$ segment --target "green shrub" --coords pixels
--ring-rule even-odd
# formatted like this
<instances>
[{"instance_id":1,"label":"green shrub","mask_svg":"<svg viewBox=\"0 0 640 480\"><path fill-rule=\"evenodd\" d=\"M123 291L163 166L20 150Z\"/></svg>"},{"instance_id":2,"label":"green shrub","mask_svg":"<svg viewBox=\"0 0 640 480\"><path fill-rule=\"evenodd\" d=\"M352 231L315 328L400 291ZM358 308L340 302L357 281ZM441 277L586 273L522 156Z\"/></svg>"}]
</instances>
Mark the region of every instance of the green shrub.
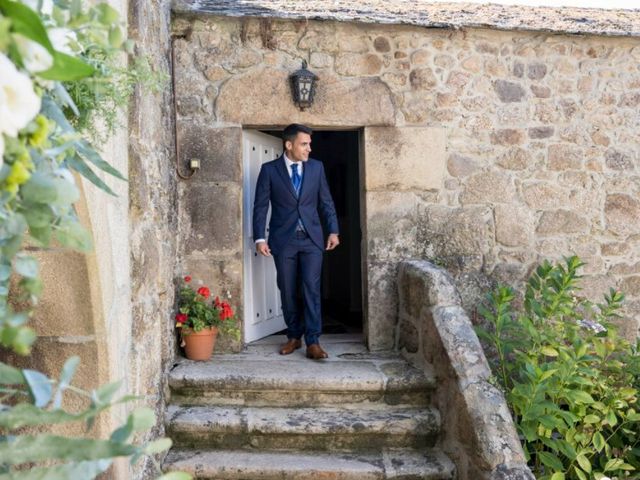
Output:
<instances>
[{"instance_id":1,"label":"green shrub","mask_svg":"<svg viewBox=\"0 0 640 480\"><path fill-rule=\"evenodd\" d=\"M537 478L554 480L573 479L640 478L640 405L638 399L638 388L640 384L640 357L637 346L620 337L611 321L618 315L624 295L612 289L602 303L595 304L578 296L581 261L574 256L554 265L545 261L528 280L523 301L518 303L512 288L500 286L489 295L488 307L479 310L489 324L487 328L478 327L477 332L493 351L491 363L498 382L503 389L517 426L529 464Z\"/></svg>"}]
</instances>

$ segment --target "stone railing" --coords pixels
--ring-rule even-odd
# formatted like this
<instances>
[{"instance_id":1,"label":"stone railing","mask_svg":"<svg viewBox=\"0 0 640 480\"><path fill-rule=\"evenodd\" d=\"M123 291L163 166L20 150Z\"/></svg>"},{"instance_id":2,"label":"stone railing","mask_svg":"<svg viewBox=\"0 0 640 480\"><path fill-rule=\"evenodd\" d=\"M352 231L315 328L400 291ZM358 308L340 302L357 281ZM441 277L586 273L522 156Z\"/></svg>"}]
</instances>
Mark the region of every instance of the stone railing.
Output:
<instances>
[{"instance_id":1,"label":"stone railing","mask_svg":"<svg viewBox=\"0 0 640 480\"><path fill-rule=\"evenodd\" d=\"M459 480L535 479L527 466L512 418L502 393L489 382L491 371L477 336L467 315L461 306L460 298L450 274L426 261L405 261L400 264L398 281L399 293L399 319L398 346L407 359L419 368L433 370L438 385L433 398L434 406L440 410L442 421L441 447L456 462Z\"/></svg>"}]
</instances>

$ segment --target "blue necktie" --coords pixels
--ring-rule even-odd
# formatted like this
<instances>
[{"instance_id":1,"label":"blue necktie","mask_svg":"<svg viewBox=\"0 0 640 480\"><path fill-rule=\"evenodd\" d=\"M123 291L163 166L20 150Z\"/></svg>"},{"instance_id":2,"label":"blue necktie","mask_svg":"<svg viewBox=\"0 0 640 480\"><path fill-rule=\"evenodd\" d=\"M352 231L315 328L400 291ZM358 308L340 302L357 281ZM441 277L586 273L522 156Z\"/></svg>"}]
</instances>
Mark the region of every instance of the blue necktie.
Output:
<instances>
[{"instance_id":1,"label":"blue necktie","mask_svg":"<svg viewBox=\"0 0 640 480\"><path fill-rule=\"evenodd\" d=\"M298 163L294 163L291 165L292 169L292 177L291 177L293 185L297 195L299 195L300 188L301 184L301 178L298 172Z\"/></svg>"},{"instance_id":2,"label":"blue necktie","mask_svg":"<svg viewBox=\"0 0 640 480\"><path fill-rule=\"evenodd\" d=\"M300 189L301 183L301 178L298 172L298 164L293 162L291 166L292 168L292 175L291 179L295 190L297 195L299 196ZM298 218L298 224L296 230L303 231L305 230L300 218Z\"/></svg>"}]
</instances>

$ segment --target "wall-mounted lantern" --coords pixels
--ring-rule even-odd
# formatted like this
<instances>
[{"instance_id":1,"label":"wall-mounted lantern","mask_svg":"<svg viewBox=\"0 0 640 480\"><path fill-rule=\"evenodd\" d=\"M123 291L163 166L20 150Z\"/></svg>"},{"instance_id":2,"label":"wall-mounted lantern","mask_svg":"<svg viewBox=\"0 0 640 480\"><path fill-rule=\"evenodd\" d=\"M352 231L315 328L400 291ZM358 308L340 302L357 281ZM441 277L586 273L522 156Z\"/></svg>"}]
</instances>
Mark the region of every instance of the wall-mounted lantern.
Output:
<instances>
[{"instance_id":1,"label":"wall-mounted lantern","mask_svg":"<svg viewBox=\"0 0 640 480\"><path fill-rule=\"evenodd\" d=\"M290 75L293 98L294 102L298 105L301 110L310 107L313 103L315 91L315 84L318 79L316 75L307 69L307 63L304 59L302 62L302 69L296 71Z\"/></svg>"}]
</instances>

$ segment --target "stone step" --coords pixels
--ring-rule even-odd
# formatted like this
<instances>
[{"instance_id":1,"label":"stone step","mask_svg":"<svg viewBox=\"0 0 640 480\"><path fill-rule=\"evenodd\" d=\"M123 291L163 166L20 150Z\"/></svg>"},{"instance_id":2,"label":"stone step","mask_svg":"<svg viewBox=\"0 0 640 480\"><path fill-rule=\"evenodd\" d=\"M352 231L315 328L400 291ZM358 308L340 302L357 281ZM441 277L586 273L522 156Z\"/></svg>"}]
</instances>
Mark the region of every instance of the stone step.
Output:
<instances>
[{"instance_id":1,"label":"stone step","mask_svg":"<svg viewBox=\"0 0 640 480\"><path fill-rule=\"evenodd\" d=\"M346 351L341 353L342 344L330 344L330 358L322 361L313 361L305 358L303 349L285 357L274 353L276 346L270 346L266 353L254 350L239 354L217 355L207 362L194 362L182 359L174 366L169 376L172 404L195 405L314 406L376 402L392 405L428 405L430 392L435 388L435 376L429 376L407 364L405 360L393 353L369 353L365 351Z\"/></svg>"},{"instance_id":2,"label":"stone step","mask_svg":"<svg viewBox=\"0 0 640 480\"><path fill-rule=\"evenodd\" d=\"M396 407L379 404L364 408L360 405L355 406L300 408L266 407L199 406L185 407L170 406L168 410L167 433L177 447L198 448L229 448L233 449L252 448L272 450L313 450L346 451L380 449L387 447L412 447L419 448L433 445L439 432L440 418L438 411L427 407Z\"/></svg>"},{"instance_id":3,"label":"stone step","mask_svg":"<svg viewBox=\"0 0 640 480\"><path fill-rule=\"evenodd\" d=\"M388 479L403 480L450 480L455 478L455 467L449 458L437 449L426 449L422 452L410 450L386 450L379 453L355 454L334 454L326 452L287 452L228 450L201 451L172 449L165 459L163 466L164 471L183 471L191 474L197 479L236 480L380 480Z\"/></svg>"}]
</instances>

